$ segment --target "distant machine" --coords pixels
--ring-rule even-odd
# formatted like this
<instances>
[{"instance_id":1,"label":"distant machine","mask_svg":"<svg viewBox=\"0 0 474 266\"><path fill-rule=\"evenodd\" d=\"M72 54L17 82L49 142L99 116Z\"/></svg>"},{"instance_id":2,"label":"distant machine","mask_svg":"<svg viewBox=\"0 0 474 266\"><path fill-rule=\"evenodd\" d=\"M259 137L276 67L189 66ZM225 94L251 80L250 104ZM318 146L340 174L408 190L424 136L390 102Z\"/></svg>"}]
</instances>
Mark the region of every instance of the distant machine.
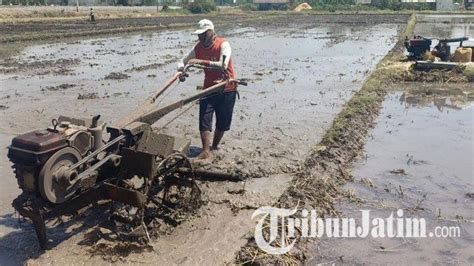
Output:
<instances>
[{"instance_id":1,"label":"distant machine","mask_svg":"<svg viewBox=\"0 0 474 266\"><path fill-rule=\"evenodd\" d=\"M424 60L427 54L429 54L438 58L442 61L450 61L452 55L451 52L451 47L448 43L459 43L458 49L460 48L471 49L474 47L470 46L463 45L463 41L464 42L471 40L467 37L463 37L447 39L438 39L437 45L431 50L432 41L437 39L432 38L426 38L420 35L416 35L410 39L406 38L404 44L407 50L408 54L408 58L411 60Z\"/></svg>"}]
</instances>

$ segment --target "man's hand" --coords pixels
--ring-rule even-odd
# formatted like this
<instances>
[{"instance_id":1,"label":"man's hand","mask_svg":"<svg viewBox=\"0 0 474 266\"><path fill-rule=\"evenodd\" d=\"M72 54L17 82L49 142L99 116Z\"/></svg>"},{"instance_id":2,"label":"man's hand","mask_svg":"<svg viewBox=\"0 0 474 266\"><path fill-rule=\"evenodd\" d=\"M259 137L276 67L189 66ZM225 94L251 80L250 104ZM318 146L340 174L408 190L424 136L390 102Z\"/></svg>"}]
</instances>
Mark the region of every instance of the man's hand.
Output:
<instances>
[{"instance_id":1,"label":"man's hand","mask_svg":"<svg viewBox=\"0 0 474 266\"><path fill-rule=\"evenodd\" d=\"M209 61L207 60L196 59L192 59L188 61L188 64L192 64L205 66L209 66Z\"/></svg>"},{"instance_id":2,"label":"man's hand","mask_svg":"<svg viewBox=\"0 0 474 266\"><path fill-rule=\"evenodd\" d=\"M181 62L179 62L177 66L177 71L179 72L183 72L184 70L184 64Z\"/></svg>"}]
</instances>

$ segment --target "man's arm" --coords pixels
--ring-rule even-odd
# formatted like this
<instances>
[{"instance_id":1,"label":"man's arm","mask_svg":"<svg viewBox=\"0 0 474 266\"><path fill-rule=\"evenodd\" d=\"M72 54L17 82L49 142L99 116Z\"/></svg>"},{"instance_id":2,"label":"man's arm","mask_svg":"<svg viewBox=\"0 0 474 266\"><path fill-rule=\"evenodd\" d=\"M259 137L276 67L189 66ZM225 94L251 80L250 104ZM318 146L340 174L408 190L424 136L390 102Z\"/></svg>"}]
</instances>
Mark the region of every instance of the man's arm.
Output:
<instances>
[{"instance_id":1,"label":"man's arm","mask_svg":"<svg viewBox=\"0 0 474 266\"><path fill-rule=\"evenodd\" d=\"M184 67L190 60L195 58L196 57L194 47L193 48L189 50L187 54L182 58L180 62L178 62L178 70L184 68Z\"/></svg>"},{"instance_id":2,"label":"man's arm","mask_svg":"<svg viewBox=\"0 0 474 266\"><path fill-rule=\"evenodd\" d=\"M221 48L219 61L210 61L209 64L211 66L217 67L221 67L222 65L223 57L225 54L225 58L226 58L224 63L225 69L227 69L231 56L231 47L228 41L224 41L221 45Z\"/></svg>"},{"instance_id":3,"label":"man's arm","mask_svg":"<svg viewBox=\"0 0 474 266\"><path fill-rule=\"evenodd\" d=\"M192 59L187 62L190 64L197 64L219 68L222 67L222 63L224 54L226 58L225 63L225 67L226 69L228 65L230 60L231 54L231 49L230 44L226 41L224 42L223 42L221 46L220 57L218 61L213 61L197 59Z\"/></svg>"}]
</instances>

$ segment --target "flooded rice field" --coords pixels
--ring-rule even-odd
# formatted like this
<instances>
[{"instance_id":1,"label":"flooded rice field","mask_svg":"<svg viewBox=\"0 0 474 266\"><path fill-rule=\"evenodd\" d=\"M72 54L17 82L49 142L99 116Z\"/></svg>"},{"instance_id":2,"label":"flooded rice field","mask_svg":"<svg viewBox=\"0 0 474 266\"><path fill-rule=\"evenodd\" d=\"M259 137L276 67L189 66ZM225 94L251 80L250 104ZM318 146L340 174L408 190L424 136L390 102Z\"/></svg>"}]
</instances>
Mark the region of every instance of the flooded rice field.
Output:
<instances>
[{"instance_id":1,"label":"flooded rice field","mask_svg":"<svg viewBox=\"0 0 474 266\"><path fill-rule=\"evenodd\" d=\"M244 158L231 157L221 161L227 166L232 161L242 161L257 176L275 172L292 165L306 153L306 145L316 141L345 101L357 90L368 72L393 45L397 26L389 25L346 27L335 25L316 27L309 25L289 25L287 29L282 28L269 30L247 27L219 31L233 43L237 77L252 79L250 86L240 88L241 100L237 103L232 132L226 137L237 154L248 153L247 146L258 150L249 166ZM51 119L61 114L72 116L89 116L100 114L107 122L111 122L126 114L155 90L175 71L177 59L195 42L195 37L185 30L151 34L29 47L19 56L0 65L3 72L1 93L4 118L1 122L0 127L3 133L16 134L35 128L49 126ZM168 126L170 131L190 137L197 145L197 107ZM196 74L169 92L159 104L168 103L195 92L196 85L201 85L202 74ZM279 165L268 165L265 159L270 156L278 157ZM156 126L166 124L166 120L157 122ZM290 151L286 147L294 147Z\"/></svg>"},{"instance_id":2,"label":"flooded rice field","mask_svg":"<svg viewBox=\"0 0 474 266\"><path fill-rule=\"evenodd\" d=\"M424 208L450 219L464 218L471 221L474 219L472 202L474 167L473 161L474 145L473 127L474 111L474 99L461 95L449 95L430 97L400 93L394 93L388 96L376 127L373 131L366 146L365 157L355 168L354 176L371 178L375 182L383 181L386 186L382 187L396 194L402 186L405 199L414 203L418 200L422 201Z\"/></svg>"},{"instance_id":3,"label":"flooded rice field","mask_svg":"<svg viewBox=\"0 0 474 266\"><path fill-rule=\"evenodd\" d=\"M474 156L474 106L473 89L470 85L448 88L442 85L424 84L402 86L404 90L390 93L384 103L376 125L366 143L364 155L355 166L353 171L354 181L346 185L358 197L354 203L342 203L343 215L349 217L360 217L360 210L372 210L371 217L387 217L398 209L403 209L406 217L426 218L427 232L433 231L436 226L458 226L460 230L460 237L437 238L391 238L344 239L324 241L317 246L325 252L315 252L315 261L341 261L355 263L383 264L387 263L408 264L474 264L472 249L474 242L474 200L473 196ZM421 93L430 90L429 94Z\"/></svg>"},{"instance_id":4,"label":"flooded rice field","mask_svg":"<svg viewBox=\"0 0 474 266\"><path fill-rule=\"evenodd\" d=\"M216 153L212 167L225 171L235 171L249 177L263 177L245 183L201 183L208 203L201 215L177 228L176 232L153 243L153 251L128 256L123 262L136 263L181 263L202 262L221 263L232 260L234 252L246 241L242 238L252 227L250 206L262 206L275 200L288 185L291 172L305 156L313 144L317 143L345 102L359 89L364 79L377 63L395 45L399 24L362 25L334 24L317 25L309 22L276 26L241 25L237 27L217 29L218 34L225 36L231 43L237 77L250 79L249 87L240 87L240 98L237 102L231 131L225 136L223 146ZM114 122L132 110L174 73L178 59L194 44L195 38L187 29L126 36L35 45L26 48L17 56L0 62L1 145L5 147L14 135L35 129L46 128L59 114L75 117L90 117L100 113L107 123ZM29 223L18 224L9 203L19 193L6 156L6 150L2 148L0 164L1 174L0 263L73 263L79 258L88 263L102 262L103 256L93 256L83 243L87 237L83 234L63 236L61 243L56 243L54 249L43 254L38 249L34 233ZM197 105L163 129L170 134L187 136L195 147L200 147L197 123ZM172 88L159 104L165 104L192 94L203 79L203 73L191 73L191 77L184 83ZM160 128L175 115L172 114L154 125ZM249 193L235 196L233 192L243 186ZM225 240L217 237L224 226L227 233ZM89 230L86 225L80 232Z\"/></svg>"}]
</instances>

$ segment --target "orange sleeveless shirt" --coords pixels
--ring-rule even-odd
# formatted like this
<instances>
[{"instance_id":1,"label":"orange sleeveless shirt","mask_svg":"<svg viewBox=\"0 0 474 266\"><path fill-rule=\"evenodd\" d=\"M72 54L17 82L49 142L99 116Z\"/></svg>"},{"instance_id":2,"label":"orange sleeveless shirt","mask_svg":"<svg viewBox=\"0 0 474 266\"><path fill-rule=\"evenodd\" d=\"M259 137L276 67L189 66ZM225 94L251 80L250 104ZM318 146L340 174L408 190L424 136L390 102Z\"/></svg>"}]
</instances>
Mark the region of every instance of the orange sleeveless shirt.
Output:
<instances>
[{"instance_id":1,"label":"orange sleeveless shirt","mask_svg":"<svg viewBox=\"0 0 474 266\"><path fill-rule=\"evenodd\" d=\"M195 46L194 50L196 58L197 59L212 61L220 61L221 46L225 39L220 37L216 37L211 47L205 48L200 41ZM215 85L217 80L221 80L223 78L221 72L209 69L205 69L204 88L205 89ZM228 73L230 78L233 79L235 75L233 65L232 58L230 58L227 68ZM223 92L228 92L237 90L235 84L227 84Z\"/></svg>"}]
</instances>

